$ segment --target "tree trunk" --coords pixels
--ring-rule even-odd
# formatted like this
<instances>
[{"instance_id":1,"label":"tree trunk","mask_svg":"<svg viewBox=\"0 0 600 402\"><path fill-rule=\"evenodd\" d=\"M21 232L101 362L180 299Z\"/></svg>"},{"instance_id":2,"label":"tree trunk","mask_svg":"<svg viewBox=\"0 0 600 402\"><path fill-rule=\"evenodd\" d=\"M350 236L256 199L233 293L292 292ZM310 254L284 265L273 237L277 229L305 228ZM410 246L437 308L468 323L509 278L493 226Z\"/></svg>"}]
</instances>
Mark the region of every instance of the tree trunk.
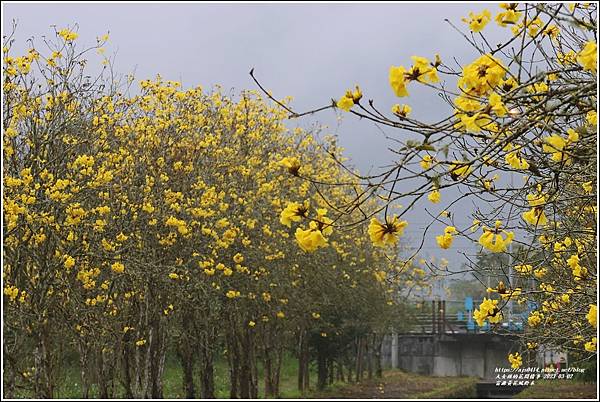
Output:
<instances>
[{"instance_id":1,"label":"tree trunk","mask_svg":"<svg viewBox=\"0 0 600 402\"><path fill-rule=\"evenodd\" d=\"M357 346L356 357L356 381L357 383L361 381L362 379L363 361L363 338L359 337L356 342Z\"/></svg>"},{"instance_id":2,"label":"tree trunk","mask_svg":"<svg viewBox=\"0 0 600 402\"><path fill-rule=\"evenodd\" d=\"M184 390L187 399L195 399L195 391L193 375L194 361L194 356L192 351L190 347L190 343L189 339L186 333L180 340L178 347L177 353L180 359L183 373L182 381L183 380L182 386Z\"/></svg>"},{"instance_id":3,"label":"tree trunk","mask_svg":"<svg viewBox=\"0 0 600 402\"><path fill-rule=\"evenodd\" d=\"M325 354L321 347L317 347L317 369L318 373L317 390L324 390L327 383L328 372L327 367L327 359Z\"/></svg>"},{"instance_id":4,"label":"tree trunk","mask_svg":"<svg viewBox=\"0 0 600 402\"><path fill-rule=\"evenodd\" d=\"M98 383L99 399L105 400L109 398L108 373L107 364L103 349L102 349L97 353L98 359L98 363L97 367L98 373Z\"/></svg>"},{"instance_id":5,"label":"tree trunk","mask_svg":"<svg viewBox=\"0 0 600 402\"><path fill-rule=\"evenodd\" d=\"M279 396L280 394L280 382L281 370L283 359L283 347L280 343L277 348L276 358L276 362L272 384L274 387L274 395Z\"/></svg>"},{"instance_id":6,"label":"tree trunk","mask_svg":"<svg viewBox=\"0 0 600 402\"><path fill-rule=\"evenodd\" d=\"M247 328L246 335L248 339L249 356L250 370L250 394L252 399L258 399L258 372L256 352L256 347L253 334L255 334L248 329Z\"/></svg>"},{"instance_id":7,"label":"tree trunk","mask_svg":"<svg viewBox=\"0 0 600 402\"><path fill-rule=\"evenodd\" d=\"M130 360L132 356L131 347L128 343L130 337L126 335L123 340L122 347L122 356L121 360L123 377L121 381L125 392L125 399L133 399L132 383L131 372L131 367Z\"/></svg>"},{"instance_id":8,"label":"tree trunk","mask_svg":"<svg viewBox=\"0 0 600 402\"><path fill-rule=\"evenodd\" d=\"M89 395L90 381L88 369L89 365L89 349L85 343L82 339L78 344L79 357L80 367L80 376L82 392L81 395L82 399L88 399Z\"/></svg>"},{"instance_id":9,"label":"tree trunk","mask_svg":"<svg viewBox=\"0 0 600 402\"><path fill-rule=\"evenodd\" d=\"M341 362L338 362L337 365L337 376L338 381L345 382L344 370L343 365Z\"/></svg>"},{"instance_id":10,"label":"tree trunk","mask_svg":"<svg viewBox=\"0 0 600 402\"><path fill-rule=\"evenodd\" d=\"M54 389L51 356L50 352L49 337L48 331L45 325L42 323L34 350L34 366L35 370L34 377L34 390L36 398L45 399L53 399Z\"/></svg>"},{"instance_id":11,"label":"tree trunk","mask_svg":"<svg viewBox=\"0 0 600 402\"><path fill-rule=\"evenodd\" d=\"M270 398L278 396L274 393L274 385L272 384L273 372L271 350L269 346L266 346L264 350L263 364L264 374L264 388L265 398Z\"/></svg>"},{"instance_id":12,"label":"tree trunk","mask_svg":"<svg viewBox=\"0 0 600 402\"><path fill-rule=\"evenodd\" d=\"M214 374L214 369L212 353L211 352L210 356L205 358L202 363L200 372L201 378L201 384L200 395L201 399L215 399Z\"/></svg>"},{"instance_id":13,"label":"tree trunk","mask_svg":"<svg viewBox=\"0 0 600 402\"><path fill-rule=\"evenodd\" d=\"M373 337L369 335L365 344L367 359L367 369L368 377L367 377L370 381L373 377L373 352L371 342L373 342Z\"/></svg>"},{"instance_id":14,"label":"tree trunk","mask_svg":"<svg viewBox=\"0 0 600 402\"><path fill-rule=\"evenodd\" d=\"M164 370L164 364L166 356L166 340L162 329L158 317L155 317L152 323L151 329L152 335L149 348L151 357L149 366L150 370L150 397L153 399L163 399L163 389L162 378Z\"/></svg>"},{"instance_id":15,"label":"tree trunk","mask_svg":"<svg viewBox=\"0 0 600 402\"><path fill-rule=\"evenodd\" d=\"M379 335L375 335L374 353L375 359L375 374L377 378L382 378L382 371L381 352L383 340L383 336Z\"/></svg>"},{"instance_id":16,"label":"tree trunk","mask_svg":"<svg viewBox=\"0 0 600 402\"><path fill-rule=\"evenodd\" d=\"M309 366L310 361L308 339L308 335L304 329L301 329L299 333L298 347L299 355L298 385L299 391L303 394L309 390L310 379Z\"/></svg>"},{"instance_id":17,"label":"tree trunk","mask_svg":"<svg viewBox=\"0 0 600 402\"><path fill-rule=\"evenodd\" d=\"M230 381L230 399L238 399L239 370L239 357L237 341L234 334L230 332L227 336L227 352L229 365Z\"/></svg>"}]
</instances>

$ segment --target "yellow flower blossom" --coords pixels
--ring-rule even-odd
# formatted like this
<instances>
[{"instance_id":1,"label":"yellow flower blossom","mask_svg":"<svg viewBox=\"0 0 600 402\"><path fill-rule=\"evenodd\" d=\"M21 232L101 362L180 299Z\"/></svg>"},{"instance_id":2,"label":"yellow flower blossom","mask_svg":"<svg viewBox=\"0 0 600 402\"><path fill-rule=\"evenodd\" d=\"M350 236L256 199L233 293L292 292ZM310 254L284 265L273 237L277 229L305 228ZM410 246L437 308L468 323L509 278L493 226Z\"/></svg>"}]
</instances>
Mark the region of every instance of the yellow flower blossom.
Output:
<instances>
[{"instance_id":1,"label":"yellow flower blossom","mask_svg":"<svg viewBox=\"0 0 600 402\"><path fill-rule=\"evenodd\" d=\"M77 39L79 35L76 33L65 28L59 31L58 30L58 35L62 37L66 42L71 42Z\"/></svg>"},{"instance_id":2,"label":"yellow flower blossom","mask_svg":"<svg viewBox=\"0 0 600 402\"><path fill-rule=\"evenodd\" d=\"M508 359L508 360L511 364L511 367L514 369L518 369L522 364L522 356L517 352L514 354L509 354Z\"/></svg>"},{"instance_id":3,"label":"yellow flower blossom","mask_svg":"<svg viewBox=\"0 0 600 402\"><path fill-rule=\"evenodd\" d=\"M295 176L298 176L301 165L299 160L295 157L285 157L277 163L280 166L282 166L287 168L289 173Z\"/></svg>"},{"instance_id":4,"label":"yellow flower blossom","mask_svg":"<svg viewBox=\"0 0 600 402\"><path fill-rule=\"evenodd\" d=\"M585 343L584 345L584 349L589 352L595 352L597 348L597 337L593 337L591 341Z\"/></svg>"},{"instance_id":5,"label":"yellow flower blossom","mask_svg":"<svg viewBox=\"0 0 600 402\"><path fill-rule=\"evenodd\" d=\"M598 314L597 311L597 307L595 304L591 304L588 312L586 316L587 319L591 326L595 328L597 328L597 318Z\"/></svg>"},{"instance_id":6,"label":"yellow flower blossom","mask_svg":"<svg viewBox=\"0 0 600 402\"><path fill-rule=\"evenodd\" d=\"M392 106L392 113L398 116L402 117L406 117L411 113L412 109L409 105L404 104L400 105L401 104L396 104Z\"/></svg>"},{"instance_id":7,"label":"yellow flower blossom","mask_svg":"<svg viewBox=\"0 0 600 402\"><path fill-rule=\"evenodd\" d=\"M522 214L522 218L528 223L532 225L538 225L543 226L547 224L548 220L542 207L535 207L527 211Z\"/></svg>"},{"instance_id":8,"label":"yellow flower blossom","mask_svg":"<svg viewBox=\"0 0 600 402\"><path fill-rule=\"evenodd\" d=\"M123 264L119 262L116 262L111 265L111 270L116 273L123 273L125 268Z\"/></svg>"},{"instance_id":9,"label":"yellow flower blossom","mask_svg":"<svg viewBox=\"0 0 600 402\"><path fill-rule=\"evenodd\" d=\"M452 235L457 233L455 227L451 226L447 226L444 231L444 234L436 237L437 244L443 249L447 249L452 246L451 245L453 241L453 239Z\"/></svg>"},{"instance_id":10,"label":"yellow flower blossom","mask_svg":"<svg viewBox=\"0 0 600 402\"><path fill-rule=\"evenodd\" d=\"M435 204L439 203L441 199L441 194L438 189L434 190L428 195L429 202L430 201Z\"/></svg>"},{"instance_id":11,"label":"yellow flower blossom","mask_svg":"<svg viewBox=\"0 0 600 402\"><path fill-rule=\"evenodd\" d=\"M500 7L506 10L506 11L498 13L495 18L496 23L501 27L505 27L509 24L513 25L518 23L522 13L516 10L518 3L501 3Z\"/></svg>"},{"instance_id":12,"label":"yellow flower blossom","mask_svg":"<svg viewBox=\"0 0 600 402\"><path fill-rule=\"evenodd\" d=\"M384 247L397 244L398 237L403 235L404 228L409 224L405 221L400 221L396 215L391 218L386 218L386 223L381 223L375 216L371 220L368 229L368 233L374 246L380 247Z\"/></svg>"},{"instance_id":13,"label":"yellow flower blossom","mask_svg":"<svg viewBox=\"0 0 600 402\"><path fill-rule=\"evenodd\" d=\"M576 59L578 63L582 66L584 70L589 71L596 72L597 68L597 45L595 41L588 41L583 48L577 55Z\"/></svg>"},{"instance_id":14,"label":"yellow flower blossom","mask_svg":"<svg viewBox=\"0 0 600 402\"><path fill-rule=\"evenodd\" d=\"M64 267L68 270L72 268L75 264L75 259L72 257L68 255L67 254L64 263Z\"/></svg>"},{"instance_id":15,"label":"yellow flower blossom","mask_svg":"<svg viewBox=\"0 0 600 402\"><path fill-rule=\"evenodd\" d=\"M389 72L389 83L397 97L404 97L409 95L406 87L407 83L406 78L406 69L402 66L397 67L395 66L391 66Z\"/></svg>"},{"instance_id":16,"label":"yellow flower blossom","mask_svg":"<svg viewBox=\"0 0 600 402\"><path fill-rule=\"evenodd\" d=\"M533 269L531 265L527 264L522 264L524 265L517 265L513 267L515 271L521 274L525 275L529 275L532 273Z\"/></svg>"},{"instance_id":17,"label":"yellow flower blossom","mask_svg":"<svg viewBox=\"0 0 600 402\"><path fill-rule=\"evenodd\" d=\"M327 247L327 241L320 230L316 229L316 227L310 228L306 230L298 226L295 233L295 237L301 249L307 252L312 252L321 247ZM311 224L315 224L312 221Z\"/></svg>"},{"instance_id":18,"label":"yellow flower blossom","mask_svg":"<svg viewBox=\"0 0 600 402\"><path fill-rule=\"evenodd\" d=\"M235 290L230 290L226 292L225 296L230 299L232 299L240 296L240 292Z\"/></svg>"},{"instance_id":19,"label":"yellow flower blossom","mask_svg":"<svg viewBox=\"0 0 600 402\"><path fill-rule=\"evenodd\" d=\"M351 109L354 104L354 102L352 98L345 95L344 95L336 102L336 106L341 109L347 112Z\"/></svg>"},{"instance_id":20,"label":"yellow flower blossom","mask_svg":"<svg viewBox=\"0 0 600 402\"><path fill-rule=\"evenodd\" d=\"M479 242L483 247L492 252L497 253L503 252L507 250L507 246L511 243L514 237L514 232L505 232L507 231L498 232L498 228L494 230L487 228L483 228L483 234L479 237ZM504 233L505 237L501 234Z\"/></svg>"},{"instance_id":21,"label":"yellow flower blossom","mask_svg":"<svg viewBox=\"0 0 600 402\"><path fill-rule=\"evenodd\" d=\"M586 119L587 123L595 128L596 127L598 123L597 118L597 112L593 110L591 111L589 111L586 115Z\"/></svg>"},{"instance_id":22,"label":"yellow flower blossom","mask_svg":"<svg viewBox=\"0 0 600 402\"><path fill-rule=\"evenodd\" d=\"M439 78L437 74L437 69L431 65L428 59L424 57L418 56L411 56L411 59L415 62L411 68L407 73L407 78L410 80L417 80L423 83L431 83L431 84L439 82Z\"/></svg>"},{"instance_id":23,"label":"yellow flower blossom","mask_svg":"<svg viewBox=\"0 0 600 402\"><path fill-rule=\"evenodd\" d=\"M543 314L537 311L533 311L529 314L528 321L529 326L534 327L540 324L543 318L544 318Z\"/></svg>"},{"instance_id":24,"label":"yellow flower blossom","mask_svg":"<svg viewBox=\"0 0 600 402\"><path fill-rule=\"evenodd\" d=\"M422 169L426 170L430 168L434 160L432 156L429 155L425 155L420 162L420 165Z\"/></svg>"},{"instance_id":25,"label":"yellow flower blossom","mask_svg":"<svg viewBox=\"0 0 600 402\"><path fill-rule=\"evenodd\" d=\"M458 81L458 87L470 94L479 95L487 94L491 92L501 83L505 76L507 70L500 59L485 53L472 63L463 68L462 76Z\"/></svg>"},{"instance_id":26,"label":"yellow flower blossom","mask_svg":"<svg viewBox=\"0 0 600 402\"><path fill-rule=\"evenodd\" d=\"M474 309L473 316L479 326L483 326L486 320L493 324L494 323L499 323L502 319L502 312L497 308L498 300L488 299L484 297L484 298L478 309Z\"/></svg>"},{"instance_id":27,"label":"yellow flower blossom","mask_svg":"<svg viewBox=\"0 0 600 402\"><path fill-rule=\"evenodd\" d=\"M514 169L528 169L530 166L526 159L521 157L517 151L512 151L514 152L510 152L505 155L505 159L508 165L509 165Z\"/></svg>"},{"instance_id":28,"label":"yellow flower blossom","mask_svg":"<svg viewBox=\"0 0 600 402\"><path fill-rule=\"evenodd\" d=\"M490 22L491 18L491 14L489 10L485 9L480 13L476 14L472 12L469 12L469 18L462 18L462 21L468 24L471 31L474 32L479 32L483 30L486 25Z\"/></svg>"}]
</instances>

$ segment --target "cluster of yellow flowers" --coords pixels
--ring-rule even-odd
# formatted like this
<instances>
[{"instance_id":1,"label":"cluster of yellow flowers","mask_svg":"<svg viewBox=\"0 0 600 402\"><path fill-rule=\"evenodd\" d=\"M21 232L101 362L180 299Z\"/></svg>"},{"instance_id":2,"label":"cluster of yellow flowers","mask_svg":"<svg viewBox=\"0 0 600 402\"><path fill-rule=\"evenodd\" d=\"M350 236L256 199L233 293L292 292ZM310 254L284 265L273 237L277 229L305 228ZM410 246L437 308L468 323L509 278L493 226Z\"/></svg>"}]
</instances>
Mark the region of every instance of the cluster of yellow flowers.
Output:
<instances>
[{"instance_id":1,"label":"cluster of yellow flowers","mask_svg":"<svg viewBox=\"0 0 600 402\"><path fill-rule=\"evenodd\" d=\"M505 230L500 230L502 223L501 221L496 221L494 230L483 226L483 233L479 239L479 243L486 249L494 253L499 253L507 251L507 247L512 241L514 237L514 232L511 231L509 232Z\"/></svg>"},{"instance_id":2,"label":"cluster of yellow flowers","mask_svg":"<svg viewBox=\"0 0 600 402\"><path fill-rule=\"evenodd\" d=\"M548 220L545 214L544 210L544 206L547 201L546 195L542 194L528 194L527 197L529 204L532 208L522 214L523 219L530 225L536 225L543 226L547 224Z\"/></svg>"},{"instance_id":3,"label":"cluster of yellow flowers","mask_svg":"<svg viewBox=\"0 0 600 402\"><path fill-rule=\"evenodd\" d=\"M473 317L479 326L483 326L486 320L493 324L498 323L502 321L503 317L502 313L498 307L498 300L495 300L484 298L478 309L475 309L473 313Z\"/></svg>"},{"instance_id":4,"label":"cluster of yellow flowers","mask_svg":"<svg viewBox=\"0 0 600 402\"><path fill-rule=\"evenodd\" d=\"M451 247L453 240L453 235L457 233L456 228L452 226L447 226L444 231L444 234L436 237L437 244L443 249L447 249Z\"/></svg>"},{"instance_id":5,"label":"cluster of yellow flowers","mask_svg":"<svg viewBox=\"0 0 600 402\"><path fill-rule=\"evenodd\" d=\"M337 107L347 112L351 109L353 105L358 104L362 97L362 93L359 87L357 85L355 91L348 90L336 103Z\"/></svg>"},{"instance_id":6,"label":"cluster of yellow flowers","mask_svg":"<svg viewBox=\"0 0 600 402\"><path fill-rule=\"evenodd\" d=\"M522 364L522 356L517 352L513 354L509 354L508 359L509 363L510 363L512 368L514 369L518 369Z\"/></svg>"},{"instance_id":7,"label":"cluster of yellow flowers","mask_svg":"<svg viewBox=\"0 0 600 402\"><path fill-rule=\"evenodd\" d=\"M543 150L545 152L551 154L551 159L556 162L563 162L566 164L570 164L572 161L567 149L571 145L579 140L579 135L574 129L570 128L566 131L568 135L567 140L559 135L554 134L544 139Z\"/></svg>"},{"instance_id":8,"label":"cluster of yellow flowers","mask_svg":"<svg viewBox=\"0 0 600 402\"><path fill-rule=\"evenodd\" d=\"M408 71L404 66L391 66L389 72L389 83L397 97L404 97L409 95L407 88L408 83L412 81L417 81L423 83L434 84L439 82L438 72L437 69L441 62L439 55L436 55L433 63L428 60L427 58L419 56L413 56L411 57L414 63ZM408 109L406 115L409 111Z\"/></svg>"}]
</instances>

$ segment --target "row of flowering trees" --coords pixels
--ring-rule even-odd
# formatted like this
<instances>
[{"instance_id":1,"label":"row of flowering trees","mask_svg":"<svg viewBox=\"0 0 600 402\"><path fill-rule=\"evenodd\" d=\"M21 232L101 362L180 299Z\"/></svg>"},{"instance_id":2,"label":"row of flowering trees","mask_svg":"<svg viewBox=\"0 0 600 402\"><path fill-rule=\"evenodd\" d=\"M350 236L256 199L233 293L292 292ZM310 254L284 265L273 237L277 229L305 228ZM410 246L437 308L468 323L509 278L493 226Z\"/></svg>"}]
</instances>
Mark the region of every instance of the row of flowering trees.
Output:
<instances>
[{"instance_id":1,"label":"row of flowering trees","mask_svg":"<svg viewBox=\"0 0 600 402\"><path fill-rule=\"evenodd\" d=\"M480 326L488 323L496 328L509 319L507 312L513 303L526 304L528 312L521 351L510 354L509 362L516 368L523 364L522 351L534 351L542 345L570 352L576 360L595 359L597 346L597 236L598 218L597 181L597 3L553 4L501 3L494 16L487 8L463 18L464 29L455 28L477 53L471 62L457 68L436 54L432 61L422 56L413 56L410 67L399 65L389 67L389 85L397 97L406 98L414 86L426 86L437 92L453 111L445 117L431 121L420 121L409 117L412 110L409 104L395 104L384 111L372 100L365 101L360 87L348 91L332 105L299 114L286 105L279 104L295 117L334 107L399 133L393 146L396 163L390 168L370 176L354 175L363 186L353 205L357 208L375 198L383 199L386 205L402 202L406 205L444 203L447 208L439 213L430 212L433 222L445 226L442 232L433 234L441 252L451 248L455 237L460 236L470 240L485 252L505 254L496 285L487 288L488 295L474 312L474 318ZM372 211L369 232L373 245L385 247L395 243L409 223L401 218L409 209L394 217L384 207ZM489 39L483 32L492 22L507 30L506 40ZM472 224L461 228L454 217L463 218L465 208L471 208ZM469 268L476 273L484 273L490 269L475 262ZM429 264L434 273L440 268Z\"/></svg>"},{"instance_id":2,"label":"row of flowering trees","mask_svg":"<svg viewBox=\"0 0 600 402\"><path fill-rule=\"evenodd\" d=\"M318 360L318 385L324 387L336 367L342 377L361 378L367 355L374 362L383 335L398 317L397 289L406 281L417 284L423 271L396 270L396 259L371 246L364 228L347 224L378 209L375 201L352 210L359 188L358 181L335 161L341 157L333 138L318 139L318 132L285 129L285 114L265 103L257 93L243 91L237 99L199 88L183 89L179 83L160 79L141 81L137 90L130 75L117 80L107 58L96 77L88 75L85 57L95 50L102 55L108 36L99 37L96 46L83 51L76 45L77 33L63 28L43 51L32 46L25 56L11 56L12 35L4 40L3 179L4 396L56 397L67 365L80 367L82 397L162 397L166 356L179 356L186 397L215 397L215 361L227 359L231 397L257 397L259 388L258 367L262 367L265 395L278 395L282 359L290 352L299 358L299 389L308 389L311 361ZM314 184L334 179L349 186L324 187ZM310 175L312 183L300 179Z\"/></svg>"}]
</instances>

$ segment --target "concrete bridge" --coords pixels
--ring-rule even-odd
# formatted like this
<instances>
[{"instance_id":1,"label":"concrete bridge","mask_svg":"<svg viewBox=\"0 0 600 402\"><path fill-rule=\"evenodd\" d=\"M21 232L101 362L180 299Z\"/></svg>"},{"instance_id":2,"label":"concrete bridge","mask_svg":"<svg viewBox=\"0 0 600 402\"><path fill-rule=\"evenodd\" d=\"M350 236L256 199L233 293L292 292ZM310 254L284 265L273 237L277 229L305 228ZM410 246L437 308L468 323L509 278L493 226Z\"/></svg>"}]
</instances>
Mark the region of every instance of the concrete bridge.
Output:
<instances>
[{"instance_id":1,"label":"concrete bridge","mask_svg":"<svg viewBox=\"0 0 600 402\"><path fill-rule=\"evenodd\" d=\"M496 368L510 368L507 358L516 339L515 335L497 335L489 333L474 334L462 333L454 334L395 334L385 337L382 353L384 367L400 368L406 371L427 375L442 376L475 376L483 379L494 380L496 376Z\"/></svg>"},{"instance_id":2,"label":"concrete bridge","mask_svg":"<svg viewBox=\"0 0 600 402\"><path fill-rule=\"evenodd\" d=\"M493 329L485 326L480 328L472 320L473 300L467 297L464 311L453 308L451 313L447 313L447 303L443 301L432 301L429 309L422 309L416 317L416 324L405 333L392 334L385 337L382 347L382 365L386 367L399 368L409 372L438 376L474 376L490 381L496 378L496 368L511 368L507 358L508 354L515 351L515 342L523 328L523 315L516 315L510 318L508 322Z\"/></svg>"}]
</instances>

